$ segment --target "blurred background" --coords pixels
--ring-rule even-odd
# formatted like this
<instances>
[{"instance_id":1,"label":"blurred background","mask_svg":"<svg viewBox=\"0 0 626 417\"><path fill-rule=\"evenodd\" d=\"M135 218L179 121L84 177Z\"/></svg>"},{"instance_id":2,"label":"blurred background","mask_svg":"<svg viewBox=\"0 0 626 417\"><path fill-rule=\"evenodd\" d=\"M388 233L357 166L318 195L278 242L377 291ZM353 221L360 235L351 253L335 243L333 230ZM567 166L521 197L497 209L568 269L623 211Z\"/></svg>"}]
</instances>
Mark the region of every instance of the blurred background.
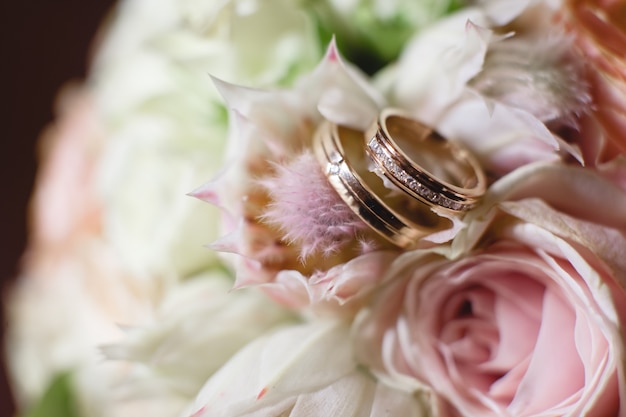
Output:
<instances>
[{"instance_id":1,"label":"blurred background","mask_svg":"<svg viewBox=\"0 0 626 417\"><path fill-rule=\"evenodd\" d=\"M83 79L88 69L89 52L91 44L101 21L114 4L114 0L31 0L26 2L6 1L0 3L0 38L2 55L3 91L0 112L2 135L0 139L0 173L1 183L0 212L2 228L0 235L0 277L2 281L3 297L7 297L7 292L19 268L19 261L27 240L27 209L36 169L36 141L42 129L53 120L53 105L58 91L67 81ZM0 375L0 417L14 416L15 409L5 371L5 365L3 360ZM1 310L2 334L8 324L3 310Z\"/></svg>"}]
</instances>

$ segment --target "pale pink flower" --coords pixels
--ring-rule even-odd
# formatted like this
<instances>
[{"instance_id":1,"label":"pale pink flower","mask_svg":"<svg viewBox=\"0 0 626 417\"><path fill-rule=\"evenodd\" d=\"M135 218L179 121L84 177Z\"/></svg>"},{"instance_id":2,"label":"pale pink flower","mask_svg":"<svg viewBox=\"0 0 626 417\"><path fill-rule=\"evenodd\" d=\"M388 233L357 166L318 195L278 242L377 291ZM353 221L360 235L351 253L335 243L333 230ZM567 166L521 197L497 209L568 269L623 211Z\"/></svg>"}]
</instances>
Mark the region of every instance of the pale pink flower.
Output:
<instances>
[{"instance_id":1,"label":"pale pink flower","mask_svg":"<svg viewBox=\"0 0 626 417\"><path fill-rule=\"evenodd\" d=\"M314 311L344 314L348 313L353 314L367 304L376 288L381 284L387 270L398 254L394 251L384 251L380 250L366 253L353 259L326 270L315 271L311 276L306 276L296 270L290 270L280 271L273 282L262 284L263 290L273 298L282 304L294 309L299 309L310 305Z\"/></svg>"},{"instance_id":2,"label":"pale pink flower","mask_svg":"<svg viewBox=\"0 0 626 417\"><path fill-rule=\"evenodd\" d=\"M12 324L7 332L7 350L9 369L19 404L27 405L38 399L55 375L75 369L73 381L80 404L105 403L110 399L104 388L115 366L98 366L101 358L95 347L100 343L112 342L123 335L117 324L130 318L140 320L148 315L154 293L130 278L120 263L113 248L102 239L102 202L97 193L96 180L104 137L103 129L95 111L91 96L83 87L71 86L64 89L59 97L58 120L45 131L42 137L41 169L38 174L31 207L33 219L31 237L19 276L7 299L7 314Z\"/></svg>"},{"instance_id":3,"label":"pale pink flower","mask_svg":"<svg viewBox=\"0 0 626 417\"><path fill-rule=\"evenodd\" d=\"M367 225L348 207L334 190L319 167L319 163L310 151L305 151L285 165L275 164L275 175L263 179L261 183L267 190L271 201L261 217L263 221L279 229L287 243L299 245L303 259L312 254L319 253L330 256L354 240L367 229Z\"/></svg>"},{"instance_id":4,"label":"pale pink flower","mask_svg":"<svg viewBox=\"0 0 626 417\"><path fill-rule=\"evenodd\" d=\"M419 33L406 47L397 64L392 66L379 77L379 83L388 92L391 103L407 109L418 119L435 128L449 139L462 142L476 154L490 174L499 177L523 165L538 161L555 161L565 155L580 159L579 149L558 136L563 125L577 127L578 117L589 111L590 99L583 66L570 39L559 33L559 27L549 23L555 11L549 5L537 2L483 2L482 6L464 8Z\"/></svg>"},{"instance_id":5,"label":"pale pink flower","mask_svg":"<svg viewBox=\"0 0 626 417\"><path fill-rule=\"evenodd\" d=\"M572 51L573 46L572 39L558 33L540 32L539 36L533 34L516 36L491 43L485 57L482 70L468 82L468 86L481 94L484 98L525 110L543 122L557 127L563 124L577 127L576 118L589 111L591 98L588 91L589 86L584 77L584 65L577 54Z\"/></svg>"},{"instance_id":6,"label":"pale pink flower","mask_svg":"<svg viewBox=\"0 0 626 417\"><path fill-rule=\"evenodd\" d=\"M395 250L357 217L341 200L326 179L321 167L312 154L313 134L324 117L336 123L363 131L376 119L378 112L385 104L383 99L362 74L341 59L335 45L331 44L324 59L312 74L301 78L291 90L264 91L240 87L215 80L231 111L231 129L224 170L216 179L196 190L193 195L223 208L225 213L224 228L227 234L210 246L215 250L236 253L236 287L256 284L281 283L268 289L280 301L292 306L303 306L310 302L336 299L331 281L362 294L360 285L352 279L344 279L336 274L350 274L349 270L335 267L354 260L353 266L361 263L359 259L375 250ZM380 279L379 273L370 277L360 273L351 275L364 280L364 288L370 288L372 279ZM350 299L351 295L342 290L340 298ZM327 288L328 294L319 295L320 288Z\"/></svg>"},{"instance_id":7,"label":"pale pink flower","mask_svg":"<svg viewBox=\"0 0 626 417\"><path fill-rule=\"evenodd\" d=\"M31 204L32 224L31 245L50 252L62 251L80 235L98 233L101 227L101 216L102 204L95 187L98 162L104 139L104 132L96 113L92 98L88 92L78 86L69 85L62 90L57 100L58 119L44 131L40 140L40 167Z\"/></svg>"},{"instance_id":8,"label":"pale pink flower","mask_svg":"<svg viewBox=\"0 0 626 417\"><path fill-rule=\"evenodd\" d=\"M553 165L542 165L524 169L526 175L516 173L495 183L488 201L499 202L469 215L475 222L452 242L458 248L446 256L430 251L410 252L398 258L389 271L388 284L371 308L357 317L355 345L363 362L373 368L382 379L405 389L431 389L452 406L450 410L443 409L439 416L493 416L586 415L614 417L626 413L623 325L626 321L626 221L621 214L626 207L626 197L612 184L589 170ZM533 189L550 203L556 202L565 213L532 196ZM595 201L604 201L603 206L584 207ZM565 194L576 201L562 201Z\"/></svg>"}]
</instances>

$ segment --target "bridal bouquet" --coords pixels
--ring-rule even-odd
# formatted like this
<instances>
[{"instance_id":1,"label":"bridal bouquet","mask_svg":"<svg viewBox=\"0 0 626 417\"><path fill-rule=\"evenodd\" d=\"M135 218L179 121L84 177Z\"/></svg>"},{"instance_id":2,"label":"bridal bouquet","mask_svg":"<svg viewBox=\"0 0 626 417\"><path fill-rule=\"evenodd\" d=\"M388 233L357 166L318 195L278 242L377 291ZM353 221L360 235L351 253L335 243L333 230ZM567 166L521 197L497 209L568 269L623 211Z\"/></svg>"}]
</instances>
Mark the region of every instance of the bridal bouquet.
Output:
<instances>
[{"instance_id":1,"label":"bridal bouquet","mask_svg":"<svg viewBox=\"0 0 626 417\"><path fill-rule=\"evenodd\" d=\"M32 231L19 280L6 299L9 322L6 352L14 389L24 416L71 416L289 417L319 416L626 416L626 4L618 0L302 0L123 0L103 26L88 80L65 88L58 100L58 120L43 134L41 166L32 201Z\"/></svg>"}]
</instances>

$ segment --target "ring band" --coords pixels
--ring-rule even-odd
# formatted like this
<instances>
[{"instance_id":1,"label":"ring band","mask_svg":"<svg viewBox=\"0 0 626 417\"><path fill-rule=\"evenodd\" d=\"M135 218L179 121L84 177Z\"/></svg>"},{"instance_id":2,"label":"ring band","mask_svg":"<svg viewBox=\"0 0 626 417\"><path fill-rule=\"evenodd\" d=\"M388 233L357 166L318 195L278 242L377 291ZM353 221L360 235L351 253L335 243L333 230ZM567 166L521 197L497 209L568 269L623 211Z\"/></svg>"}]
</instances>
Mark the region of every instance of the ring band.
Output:
<instances>
[{"instance_id":1,"label":"ring band","mask_svg":"<svg viewBox=\"0 0 626 417\"><path fill-rule=\"evenodd\" d=\"M379 177L366 169L367 158L363 149L363 132L341 126L325 121L318 129L314 138L314 152L332 186L356 215L381 236L398 247L406 249L414 247L421 238L438 230L442 230L450 226L450 220L437 215L427 206L402 196L398 196L383 200L379 197L380 193L388 193ZM371 189L378 184L378 193ZM350 154L350 160L346 154L346 150Z\"/></svg>"},{"instance_id":2,"label":"ring band","mask_svg":"<svg viewBox=\"0 0 626 417\"><path fill-rule=\"evenodd\" d=\"M471 153L459 145L448 140L409 116L395 109L388 109L383 111L366 134L366 151L385 177L408 195L427 204L456 212L471 210L486 191L486 178L479 163ZM429 169L423 166L430 165Z\"/></svg>"}]
</instances>

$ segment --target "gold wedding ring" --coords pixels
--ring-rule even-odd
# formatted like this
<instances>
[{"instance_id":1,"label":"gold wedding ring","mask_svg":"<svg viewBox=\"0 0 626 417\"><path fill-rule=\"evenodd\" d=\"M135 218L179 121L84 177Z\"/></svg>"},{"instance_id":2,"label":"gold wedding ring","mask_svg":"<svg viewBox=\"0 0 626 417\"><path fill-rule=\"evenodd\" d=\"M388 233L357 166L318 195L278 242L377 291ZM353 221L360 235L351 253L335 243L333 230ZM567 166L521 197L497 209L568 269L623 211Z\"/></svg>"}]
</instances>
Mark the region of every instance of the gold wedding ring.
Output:
<instances>
[{"instance_id":1,"label":"gold wedding ring","mask_svg":"<svg viewBox=\"0 0 626 417\"><path fill-rule=\"evenodd\" d=\"M409 196L426 204L454 212L463 212L471 209L486 191L486 179L479 163L471 153L457 144L448 140L409 116L395 109L388 109L381 112L378 118L366 133L365 149L379 171L392 183Z\"/></svg>"},{"instance_id":2,"label":"gold wedding ring","mask_svg":"<svg viewBox=\"0 0 626 417\"><path fill-rule=\"evenodd\" d=\"M436 214L426 205L401 193L391 193L384 185L382 179L368 169L368 163L363 144L363 132L324 121L318 129L314 138L314 152L332 186L355 214L381 236L398 247L406 249L415 247L422 237L450 227L452 221Z\"/></svg>"}]
</instances>

